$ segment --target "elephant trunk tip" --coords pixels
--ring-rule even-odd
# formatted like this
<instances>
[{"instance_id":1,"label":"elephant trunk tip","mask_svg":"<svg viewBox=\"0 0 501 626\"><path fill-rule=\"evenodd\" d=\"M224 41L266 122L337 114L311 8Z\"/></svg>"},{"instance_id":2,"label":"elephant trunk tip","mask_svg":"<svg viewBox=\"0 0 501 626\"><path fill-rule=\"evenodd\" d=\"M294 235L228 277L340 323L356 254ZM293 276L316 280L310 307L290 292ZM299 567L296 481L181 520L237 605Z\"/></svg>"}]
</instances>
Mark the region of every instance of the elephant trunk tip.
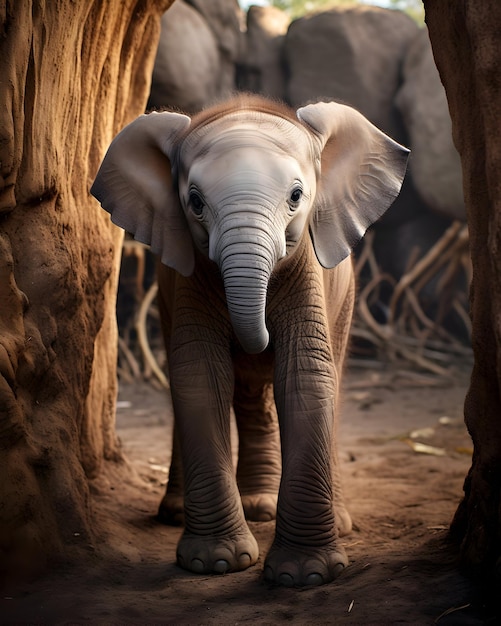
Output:
<instances>
[{"instance_id":1,"label":"elephant trunk tip","mask_svg":"<svg viewBox=\"0 0 501 626\"><path fill-rule=\"evenodd\" d=\"M258 247L251 238L248 246L227 246L224 250L224 261L219 260L225 291L228 310L233 330L243 350L249 354L258 354L265 350L269 342L269 334L266 324L266 303L268 283L273 266L274 254ZM270 262L263 263L264 258L271 258Z\"/></svg>"},{"instance_id":2,"label":"elephant trunk tip","mask_svg":"<svg viewBox=\"0 0 501 626\"><path fill-rule=\"evenodd\" d=\"M264 351L267 347L269 343L269 334L266 328L258 335L250 336L247 334L243 337L237 336L240 343L245 352L249 354L258 354Z\"/></svg>"}]
</instances>

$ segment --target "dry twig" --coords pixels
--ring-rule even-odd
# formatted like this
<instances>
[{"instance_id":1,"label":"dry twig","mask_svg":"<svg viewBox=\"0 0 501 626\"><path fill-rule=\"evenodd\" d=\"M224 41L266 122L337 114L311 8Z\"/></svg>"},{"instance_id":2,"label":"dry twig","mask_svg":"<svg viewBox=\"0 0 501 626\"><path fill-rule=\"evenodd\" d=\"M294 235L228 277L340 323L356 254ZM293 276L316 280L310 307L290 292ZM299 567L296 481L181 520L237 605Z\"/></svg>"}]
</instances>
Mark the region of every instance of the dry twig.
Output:
<instances>
[{"instance_id":1,"label":"dry twig","mask_svg":"<svg viewBox=\"0 0 501 626\"><path fill-rule=\"evenodd\" d=\"M160 367L149 345L147 329L147 320L148 312L158 292L158 285L156 282L151 285L142 302L138 312L135 327L137 332L138 340L145 363L147 364L162 386L167 389L169 388L168 380Z\"/></svg>"},{"instance_id":2,"label":"dry twig","mask_svg":"<svg viewBox=\"0 0 501 626\"><path fill-rule=\"evenodd\" d=\"M469 319L461 300L467 301L466 294L455 291L458 276L462 273L466 291L471 274L468 252L468 233L466 225L455 221L428 252L420 259L414 250L410 255L407 270L398 281L384 273L371 261L375 257L372 249L375 235L366 238L360 257L355 266L357 277L363 273L366 284L359 294L352 335L372 344L380 356L389 361L407 361L424 370L439 376L447 376L458 357L470 355L471 351L460 343L458 339L443 325L443 321L451 311L455 311L459 320L463 323L468 336L471 329ZM382 304L378 309L388 311L384 324L373 316L373 306L380 296L380 287L384 282L393 288L387 305ZM421 293L433 279L436 284L436 314L433 319L424 307Z\"/></svg>"},{"instance_id":3,"label":"dry twig","mask_svg":"<svg viewBox=\"0 0 501 626\"><path fill-rule=\"evenodd\" d=\"M352 328L352 337L369 345L381 361L402 363L439 377L449 377L452 364L471 355L470 348L461 343L442 323L453 310L469 336L471 325L466 309L468 287L471 279L471 267L468 250L468 233L466 225L455 221L430 250L420 258L418 249L411 252L405 274L397 281L389 274L380 271L374 251L374 240L378 233L372 231L367 234L360 254L355 263L355 271L358 278L362 276L365 283L360 292ZM138 307L132 326L124 330L119 342L120 365L118 374L126 380L148 380L168 389L169 383L151 348L148 329L154 313L157 284L153 284L144 295L143 288L145 265L145 247L136 242L126 241L124 245L129 253L138 257L136 280ZM425 307L422 292L433 279L436 286L437 313L433 317ZM134 328L137 334L139 357L134 356L130 341ZM376 319L373 312L376 305L380 311L386 311L386 320ZM455 289L458 276L462 276L465 289L459 292ZM384 292L390 292L387 303L381 300Z\"/></svg>"}]
</instances>

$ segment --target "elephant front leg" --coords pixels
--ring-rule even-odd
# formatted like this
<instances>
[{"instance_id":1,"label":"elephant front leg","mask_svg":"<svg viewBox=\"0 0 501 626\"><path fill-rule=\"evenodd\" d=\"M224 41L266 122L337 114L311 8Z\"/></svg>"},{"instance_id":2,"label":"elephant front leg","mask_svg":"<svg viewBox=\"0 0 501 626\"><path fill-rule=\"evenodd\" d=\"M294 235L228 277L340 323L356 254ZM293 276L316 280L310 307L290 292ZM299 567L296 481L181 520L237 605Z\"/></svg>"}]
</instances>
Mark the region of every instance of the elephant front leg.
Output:
<instances>
[{"instance_id":1,"label":"elephant front leg","mask_svg":"<svg viewBox=\"0 0 501 626\"><path fill-rule=\"evenodd\" d=\"M244 569L255 563L258 557L258 546L245 521L232 464L230 434L230 404L232 395L231 368L229 356L213 347L207 353L207 346L201 346L202 350L197 350L196 344L189 343L187 348L173 349L170 362L172 396L182 455L184 486L184 516L185 528L177 548L177 561L180 566L196 573L222 573Z\"/></svg>"},{"instance_id":2,"label":"elephant front leg","mask_svg":"<svg viewBox=\"0 0 501 626\"><path fill-rule=\"evenodd\" d=\"M348 563L345 551L340 542L335 519L331 458L326 415L323 419L312 416L304 416L308 423L288 424L284 429L283 450L283 476L279 495L275 538L266 559L264 573L265 579L287 586L319 585L327 583L338 577Z\"/></svg>"},{"instance_id":3,"label":"elephant front leg","mask_svg":"<svg viewBox=\"0 0 501 626\"><path fill-rule=\"evenodd\" d=\"M311 363L311 355L306 359L300 348L293 358L294 366L289 363L287 375L280 381L280 372L276 384L276 392L282 439L282 480L279 495L275 538L266 559L264 573L265 579L288 586L320 585L334 580L348 564L346 553L340 542L335 511L336 490L333 481L334 465L333 448L336 377L328 358L308 366L308 371L302 371L301 363Z\"/></svg>"}]
</instances>

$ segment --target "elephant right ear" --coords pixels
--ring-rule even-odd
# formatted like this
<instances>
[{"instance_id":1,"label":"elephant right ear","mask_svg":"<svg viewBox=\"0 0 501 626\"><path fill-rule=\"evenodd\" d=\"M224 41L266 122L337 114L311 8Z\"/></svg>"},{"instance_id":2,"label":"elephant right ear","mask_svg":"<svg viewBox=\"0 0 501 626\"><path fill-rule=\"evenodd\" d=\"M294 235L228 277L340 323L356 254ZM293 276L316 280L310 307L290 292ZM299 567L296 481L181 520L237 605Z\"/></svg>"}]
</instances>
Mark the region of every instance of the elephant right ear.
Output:
<instances>
[{"instance_id":1,"label":"elephant right ear","mask_svg":"<svg viewBox=\"0 0 501 626\"><path fill-rule=\"evenodd\" d=\"M194 270L194 250L191 236L172 178L171 164L177 141L190 124L189 116L169 112L153 113L140 116L121 131L112 142L104 158L90 191L110 214L113 222L133 235L136 240L151 246L152 252L161 256L161 262L188 277Z\"/></svg>"}]
</instances>

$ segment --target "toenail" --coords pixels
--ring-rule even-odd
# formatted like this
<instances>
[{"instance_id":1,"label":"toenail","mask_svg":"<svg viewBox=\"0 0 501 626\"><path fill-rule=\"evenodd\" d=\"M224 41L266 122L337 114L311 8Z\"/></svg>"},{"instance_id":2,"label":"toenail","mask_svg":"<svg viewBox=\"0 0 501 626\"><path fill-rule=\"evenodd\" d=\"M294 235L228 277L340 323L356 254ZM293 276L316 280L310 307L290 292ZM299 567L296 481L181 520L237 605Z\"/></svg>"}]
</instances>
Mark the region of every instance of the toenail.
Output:
<instances>
[{"instance_id":1,"label":"toenail","mask_svg":"<svg viewBox=\"0 0 501 626\"><path fill-rule=\"evenodd\" d=\"M315 586L322 585L324 581L322 576L318 573L312 573L307 576L306 580L306 584L309 585Z\"/></svg>"},{"instance_id":2,"label":"toenail","mask_svg":"<svg viewBox=\"0 0 501 626\"><path fill-rule=\"evenodd\" d=\"M191 570L196 573L203 573L204 571L204 564L202 560L194 558L196 559L192 559L191 564Z\"/></svg>"},{"instance_id":3,"label":"toenail","mask_svg":"<svg viewBox=\"0 0 501 626\"><path fill-rule=\"evenodd\" d=\"M228 561L224 560L225 559L220 559L214 563L214 568L213 568L215 573L223 574L227 572L228 571L230 567Z\"/></svg>"},{"instance_id":4,"label":"toenail","mask_svg":"<svg viewBox=\"0 0 501 626\"><path fill-rule=\"evenodd\" d=\"M341 563L340 563L335 566L333 571L333 575L335 578L339 576L345 568L345 566Z\"/></svg>"},{"instance_id":5,"label":"toenail","mask_svg":"<svg viewBox=\"0 0 501 626\"><path fill-rule=\"evenodd\" d=\"M279 577L279 583L284 586L287 587L292 587L294 584L294 580L292 576L286 573L282 573Z\"/></svg>"},{"instance_id":6,"label":"toenail","mask_svg":"<svg viewBox=\"0 0 501 626\"><path fill-rule=\"evenodd\" d=\"M244 568L244 569L250 566L251 564L251 558L249 554L247 553L242 553L239 558L239 567Z\"/></svg>"}]
</instances>

